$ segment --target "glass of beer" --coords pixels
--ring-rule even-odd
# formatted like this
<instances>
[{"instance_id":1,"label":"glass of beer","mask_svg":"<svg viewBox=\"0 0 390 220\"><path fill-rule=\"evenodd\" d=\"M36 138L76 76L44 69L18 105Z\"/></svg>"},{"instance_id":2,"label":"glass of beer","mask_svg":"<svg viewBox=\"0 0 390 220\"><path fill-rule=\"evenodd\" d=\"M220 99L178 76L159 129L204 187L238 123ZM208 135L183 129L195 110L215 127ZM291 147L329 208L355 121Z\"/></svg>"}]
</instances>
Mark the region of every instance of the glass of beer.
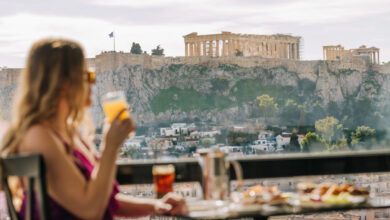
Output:
<instances>
[{"instance_id":1,"label":"glass of beer","mask_svg":"<svg viewBox=\"0 0 390 220\"><path fill-rule=\"evenodd\" d=\"M104 95L101 100L102 101L102 105L104 112L110 123L114 120L117 114L122 110L128 107L127 100L126 102L126 97L123 91L113 91L115 92L110 92ZM128 110L127 112L127 110L123 112L122 112L118 119L122 120L130 117Z\"/></svg>"},{"instance_id":2,"label":"glass of beer","mask_svg":"<svg viewBox=\"0 0 390 220\"><path fill-rule=\"evenodd\" d=\"M166 194L170 192L173 192L173 185L175 177L175 170L174 165L170 164L168 165L157 165L153 166L152 173L153 171L153 177L157 198L161 198Z\"/></svg>"}]
</instances>

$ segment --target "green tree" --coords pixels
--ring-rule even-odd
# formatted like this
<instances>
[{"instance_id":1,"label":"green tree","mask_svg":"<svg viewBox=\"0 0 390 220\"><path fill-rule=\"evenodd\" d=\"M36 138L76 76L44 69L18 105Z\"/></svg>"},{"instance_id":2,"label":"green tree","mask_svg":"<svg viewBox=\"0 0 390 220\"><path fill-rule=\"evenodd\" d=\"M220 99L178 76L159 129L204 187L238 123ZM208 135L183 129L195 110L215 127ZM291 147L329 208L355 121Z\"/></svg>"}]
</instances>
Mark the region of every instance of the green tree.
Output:
<instances>
[{"instance_id":1,"label":"green tree","mask_svg":"<svg viewBox=\"0 0 390 220\"><path fill-rule=\"evenodd\" d=\"M131 47L130 52L132 54L142 54L143 52L139 43L137 43L133 42Z\"/></svg>"},{"instance_id":2,"label":"green tree","mask_svg":"<svg viewBox=\"0 0 390 220\"><path fill-rule=\"evenodd\" d=\"M207 148L211 146L213 143L210 139L204 138L202 140L201 138L200 144L205 147Z\"/></svg>"},{"instance_id":3,"label":"green tree","mask_svg":"<svg viewBox=\"0 0 390 220\"><path fill-rule=\"evenodd\" d=\"M227 136L227 140L229 145L237 145L241 146L249 144L258 138L258 135L254 133L238 132L230 131Z\"/></svg>"},{"instance_id":4,"label":"green tree","mask_svg":"<svg viewBox=\"0 0 390 220\"><path fill-rule=\"evenodd\" d=\"M259 101L259 105L260 111L262 114L265 120L267 120L267 118L273 116L277 110L278 108L278 106L274 101L273 97L271 97L267 94L263 94L265 95L258 96L257 99Z\"/></svg>"},{"instance_id":5,"label":"green tree","mask_svg":"<svg viewBox=\"0 0 390 220\"><path fill-rule=\"evenodd\" d=\"M228 130L224 129L222 129L220 134L217 134L215 137L216 143L225 143L223 144L227 143L227 140Z\"/></svg>"},{"instance_id":6,"label":"green tree","mask_svg":"<svg viewBox=\"0 0 390 220\"><path fill-rule=\"evenodd\" d=\"M351 134L352 143L351 143L353 147L361 146L367 148L371 148L372 141L375 139L375 135L376 131L373 129L367 126L361 126L357 127L356 131Z\"/></svg>"},{"instance_id":7,"label":"green tree","mask_svg":"<svg viewBox=\"0 0 390 220\"><path fill-rule=\"evenodd\" d=\"M156 48L151 50L151 55L163 56L164 54L164 49L159 46L161 45L157 45L157 46Z\"/></svg>"},{"instance_id":8,"label":"green tree","mask_svg":"<svg viewBox=\"0 0 390 220\"><path fill-rule=\"evenodd\" d=\"M327 147L323 140L314 132L308 132L302 140L301 144L302 146L302 151L305 152L318 152L322 151L327 150Z\"/></svg>"},{"instance_id":9,"label":"green tree","mask_svg":"<svg viewBox=\"0 0 390 220\"><path fill-rule=\"evenodd\" d=\"M296 133L293 133L291 136L289 144L289 151L292 152L298 152L302 149L300 149L300 145L298 139L298 137Z\"/></svg>"},{"instance_id":10,"label":"green tree","mask_svg":"<svg viewBox=\"0 0 390 220\"><path fill-rule=\"evenodd\" d=\"M320 133L323 139L330 145L336 140L340 139L342 137L343 131L343 127L336 118L332 117L326 117L326 118L319 120L315 122L315 127L316 131Z\"/></svg>"}]
</instances>

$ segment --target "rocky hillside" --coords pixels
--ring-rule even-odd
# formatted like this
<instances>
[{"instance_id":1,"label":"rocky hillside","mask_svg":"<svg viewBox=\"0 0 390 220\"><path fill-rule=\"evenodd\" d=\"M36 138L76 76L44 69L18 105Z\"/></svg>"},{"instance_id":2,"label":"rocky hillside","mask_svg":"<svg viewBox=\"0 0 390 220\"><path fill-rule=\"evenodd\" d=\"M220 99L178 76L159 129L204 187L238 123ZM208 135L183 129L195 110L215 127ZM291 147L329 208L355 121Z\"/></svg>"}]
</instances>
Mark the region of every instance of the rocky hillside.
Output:
<instances>
[{"instance_id":1,"label":"rocky hillside","mask_svg":"<svg viewBox=\"0 0 390 220\"><path fill-rule=\"evenodd\" d=\"M291 109L291 103L296 103L296 109L300 106L312 114L305 125L313 125L314 121L329 114L330 109L337 115L340 121L347 115L352 120L356 120L370 113L378 112L382 122L390 121L390 108L389 101L390 85L389 74L381 73L370 68L359 68L353 69L347 68L339 62L326 61L297 61L283 65L243 67L235 64L205 63L201 65L177 64L167 64L155 69L149 69L142 65L123 65L114 71L101 72L97 74L97 82L93 93L95 102L91 109L95 122L99 127L104 117L99 98L106 92L116 90L124 90L132 107L132 112L136 119L139 126L156 126L173 122L198 122L202 121L225 125L239 124L245 122L253 122L260 118L257 96L267 94L274 98L279 107L273 123L284 124L282 116L286 119L300 117L297 112L291 114L287 107ZM0 107L4 118L9 118L12 97L16 89L17 78L21 69L7 69L0 72ZM286 107L287 99L290 105Z\"/></svg>"},{"instance_id":2,"label":"rocky hillside","mask_svg":"<svg viewBox=\"0 0 390 220\"><path fill-rule=\"evenodd\" d=\"M95 104L91 108L93 116L99 125L103 117L99 99L104 93L114 90L125 90L128 100L132 107L132 112L140 126L155 126L160 123L166 123L176 121L209 121L224 125L251 120L258 117L256 97L263 94L268 94L275 99L279 106L283 106L289 98L297 103L306 104L320 103L324 106L331 102L336 103L342 108L348 100L356 100L363 97L367 97L375 103L382 106L389 103L390 85L389 75L373 71L362 72L357 70L340 68L336 70L330 70L328 62L320 61L310 61L301 65L298 72L292 72L282 66L269 68L255 67L241 67L236 65L222 64L216 66L172 64L163 66L158 69L148 69L140 65L134 66L125 65L112 72L97 73L97 85L94 91Z\"/></svg>"}]
</instances>

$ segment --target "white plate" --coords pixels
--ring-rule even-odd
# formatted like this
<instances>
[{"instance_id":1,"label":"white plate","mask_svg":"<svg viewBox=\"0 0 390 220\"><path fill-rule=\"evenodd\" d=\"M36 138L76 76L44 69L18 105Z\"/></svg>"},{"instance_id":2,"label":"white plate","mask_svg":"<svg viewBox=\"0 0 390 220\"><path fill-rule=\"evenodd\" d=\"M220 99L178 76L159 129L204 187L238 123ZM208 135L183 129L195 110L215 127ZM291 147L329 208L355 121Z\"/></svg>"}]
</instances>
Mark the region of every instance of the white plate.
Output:
<instances>
[{"instance_id":1,"label":"white plate","mask_svg":"<svg viewBox=\"0 0 390 220\"><path fill-rule=\"evenodd\" d=\"M198 201L188 201L187 204L188 208L190 212L200 211L204 211L220 209L226 207L228 207L229 203L227 201L217 200L200 200Z\"/></svg>"}]
</instances>

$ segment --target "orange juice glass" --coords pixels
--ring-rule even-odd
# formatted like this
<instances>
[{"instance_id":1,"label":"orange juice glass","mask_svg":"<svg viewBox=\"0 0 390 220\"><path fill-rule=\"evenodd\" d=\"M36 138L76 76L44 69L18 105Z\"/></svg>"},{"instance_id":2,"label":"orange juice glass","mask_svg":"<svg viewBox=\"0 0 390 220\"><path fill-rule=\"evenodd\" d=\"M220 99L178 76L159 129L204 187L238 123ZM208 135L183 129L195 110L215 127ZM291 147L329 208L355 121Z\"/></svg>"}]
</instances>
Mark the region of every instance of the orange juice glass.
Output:
<instances>
[{"instance_id":1,"label":"orange juice glass","mask_svg":"<svg viewBox=\"0 0 390 220\"><path fill-rule=\"evenodd\" d=\"M110 123L114 120L117 114L122 110L128 106L126 101L126 97L123 91L117 91L113 92L110 92L106 94L102 97L102 104L104 112ZM128 118L129 118L130 114L127 110L123 112L122 112L118 119L122 120Z\"/></svg>"}]
</instances>

